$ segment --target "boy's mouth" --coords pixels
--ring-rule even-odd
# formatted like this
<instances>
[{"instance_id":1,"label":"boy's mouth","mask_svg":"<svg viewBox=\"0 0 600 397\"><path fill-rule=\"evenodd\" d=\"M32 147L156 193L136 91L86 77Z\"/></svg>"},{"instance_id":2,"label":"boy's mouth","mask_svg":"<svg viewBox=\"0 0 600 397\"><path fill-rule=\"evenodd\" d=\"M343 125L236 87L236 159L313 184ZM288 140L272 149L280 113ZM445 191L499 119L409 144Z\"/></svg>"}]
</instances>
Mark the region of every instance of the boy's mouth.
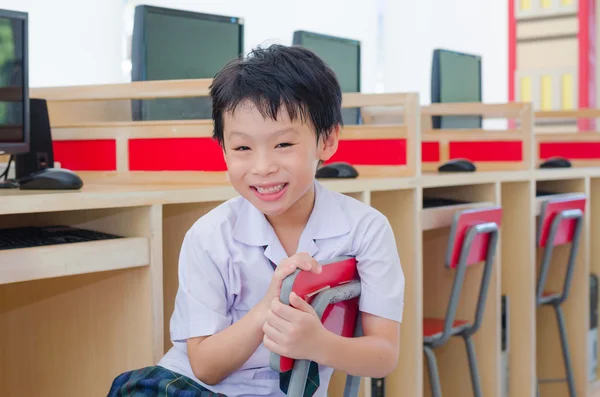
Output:
<instances>
[{"instance_id":1,"label":"boy's mouth","mask_svg":"<svg viewBox=\"0 0 600 397\"><path fill-rule=\"evenodd\" d=\"M279 184L274 184L259 186L251 186L252 189L259 198L269 201L278 199L282 196L286 189L289 183L281 183Z\"/></svg>"}]
</instances>

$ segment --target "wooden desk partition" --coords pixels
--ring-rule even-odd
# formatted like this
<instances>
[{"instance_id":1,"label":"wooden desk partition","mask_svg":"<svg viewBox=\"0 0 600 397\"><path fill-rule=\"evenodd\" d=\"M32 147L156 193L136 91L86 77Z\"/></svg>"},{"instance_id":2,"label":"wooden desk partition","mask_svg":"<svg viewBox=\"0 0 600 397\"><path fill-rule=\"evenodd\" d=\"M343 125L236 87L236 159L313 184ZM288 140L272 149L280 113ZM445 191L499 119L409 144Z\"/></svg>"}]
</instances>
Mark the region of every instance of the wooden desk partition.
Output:
<instances>
[{"instance_id":1,"label":"wooden desk partition","mask_svg":"<svg viewBox=\"0 0 600 397\"><path fill-rule=\"evenodd\" d=\"M600 117L600 109L578 109L566 111L542 111L534 113L537 125L534 130L535 150L535 158L536 166L548 159L554 157L562 157L570 160L573 167L579 167L600 166L600 129L582 131L575 125L595 125L589 121ZM552 122L553 126L544 126L543 122Z\"/></svg>"},{"instance_id":2,"label":"wooden desk partition","mask_svg":"<svg viewBox=\"0 0 600 397\"><path fill-rule=\"evenodd\" d=\"M424 106L421 111L422 171L437 171L438 167L452 159L463 158L472 161L480 171L495 171L526 170L531 168L531 159L532 110L530 104L524 103L490 104L478 103L444 103ZM432 129L431 116L458 116L460 115L480 116L484 119L497 119L516 120L518 127L514 129L500 130L466 129Z\"/></svg>"},{"instance_id":3,"label":"wooden desk partition","mask_svg":"<svg viewBox=\"0 0 600 397\"><path fill-rule=\"evenodd\" d=\"M56 156L66 168L81 171L98 171L122 173L134 171L225 171L225 166L220 147L211 139L213 130L212 120L199 119L195 120L131 121L131 100L146 100L160 98L179 98L208 96L211 79L185 81L159 81L101 86L46 88L32 91L32 96L44 98L48 101ZM417 172L418 118L419 107L417 94L343 94L343 108L379 106L400 108L403 122L389 125L348 125L343 128L339 150L331 161L344 161L353 164L363 176L415 176Z\"/></svg>"}]
</instances>

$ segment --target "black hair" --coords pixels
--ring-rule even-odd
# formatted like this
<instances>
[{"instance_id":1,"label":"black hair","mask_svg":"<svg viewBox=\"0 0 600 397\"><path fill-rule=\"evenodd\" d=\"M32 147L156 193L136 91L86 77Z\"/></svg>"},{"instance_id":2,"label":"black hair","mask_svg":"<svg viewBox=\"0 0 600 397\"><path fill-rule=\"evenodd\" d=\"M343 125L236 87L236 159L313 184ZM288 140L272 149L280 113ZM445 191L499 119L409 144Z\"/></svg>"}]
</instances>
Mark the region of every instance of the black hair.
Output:
<instances>
[{"instance_id":1,"label":"black hair","mask_svg":"<svg viewBox=\"0 0 600 397\"><path fill-rule=\"evenodd\" d=\"M315 129L317 141L322 137L326 138L336 125L342 125L341 105L342 99L341 88L334 72L314 52L299 46L285 46L275 44L265 48L258 48L250 52L247 57L236 59L228 63L215 77L210 88L213 105L212 115L214 123L213 137L224 147L224 126L223 117L225 112L232 112L244 101L249 100L255 105L263 117L276 120L280 107L284 106L291 120L299 118L304 122L310 120Z\"/></svg>"}]
</instances>

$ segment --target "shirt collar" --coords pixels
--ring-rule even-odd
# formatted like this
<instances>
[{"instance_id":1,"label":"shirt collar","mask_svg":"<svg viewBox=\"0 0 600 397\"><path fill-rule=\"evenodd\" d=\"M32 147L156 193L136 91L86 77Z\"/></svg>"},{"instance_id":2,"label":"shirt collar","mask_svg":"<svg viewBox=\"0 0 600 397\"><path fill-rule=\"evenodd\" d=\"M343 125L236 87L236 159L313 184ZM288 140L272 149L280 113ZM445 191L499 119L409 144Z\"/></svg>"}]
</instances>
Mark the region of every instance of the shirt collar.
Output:
<instances>
[{"instance_id":1,"label":"shirt collar","mask_svg":"<svg viewBox=\"0 0 600 397\"><path fill-rule=\"evenodd\" d=\"M340 236L350 232L351 227L345 214L339 206L339 200L328 190L315 180L315 203L307 224L300 238L298 252L307 252L313 256L318 250L318 240ZM247 200L243 199L242 207L233 229L233 238L241 243L252 246L265 246L265 253L276 265L287 257L273 229L263 214Z\"/></svg>"}]
</instances>

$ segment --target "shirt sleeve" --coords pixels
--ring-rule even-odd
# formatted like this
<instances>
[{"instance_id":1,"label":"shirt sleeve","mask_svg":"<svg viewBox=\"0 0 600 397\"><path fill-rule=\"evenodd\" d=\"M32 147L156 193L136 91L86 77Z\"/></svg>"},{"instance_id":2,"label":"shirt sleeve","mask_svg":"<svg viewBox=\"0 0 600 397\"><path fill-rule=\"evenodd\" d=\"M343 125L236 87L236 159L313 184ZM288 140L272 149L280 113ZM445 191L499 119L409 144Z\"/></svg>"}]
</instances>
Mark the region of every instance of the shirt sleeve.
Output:
<instances>
[{"instance_id":1,"label":"shirt sleeve","mask_svg":"<svg viewBox=\"0 0 600 397\"><path fill-rule=\"evenodd\" d=\"M191 229L186 235L182 245L179 260L179 285L175 300L175 306L171 321L171 339L175 342L182 342L189 338L211 335L220 331L231 325L232 319L229 313L228 306L226 282L221 271L206 250L200 236Z\"/></svg>"},{"instance_id":2,"label":"shirt sleeve","mask_svg":"<svg viewBox=\"0 0 600 397\"><path fill-rule=\"evenodd\" d=\"M359 246L356 256L359 275L361 279L361 294L359 300L359 308L362 312L366 312L381 317L400 322L402 321L404 297L405 280L397 248L395 237L390 224L385 216L379 214L368 225Z\"/></svg>"}]
</instances>

